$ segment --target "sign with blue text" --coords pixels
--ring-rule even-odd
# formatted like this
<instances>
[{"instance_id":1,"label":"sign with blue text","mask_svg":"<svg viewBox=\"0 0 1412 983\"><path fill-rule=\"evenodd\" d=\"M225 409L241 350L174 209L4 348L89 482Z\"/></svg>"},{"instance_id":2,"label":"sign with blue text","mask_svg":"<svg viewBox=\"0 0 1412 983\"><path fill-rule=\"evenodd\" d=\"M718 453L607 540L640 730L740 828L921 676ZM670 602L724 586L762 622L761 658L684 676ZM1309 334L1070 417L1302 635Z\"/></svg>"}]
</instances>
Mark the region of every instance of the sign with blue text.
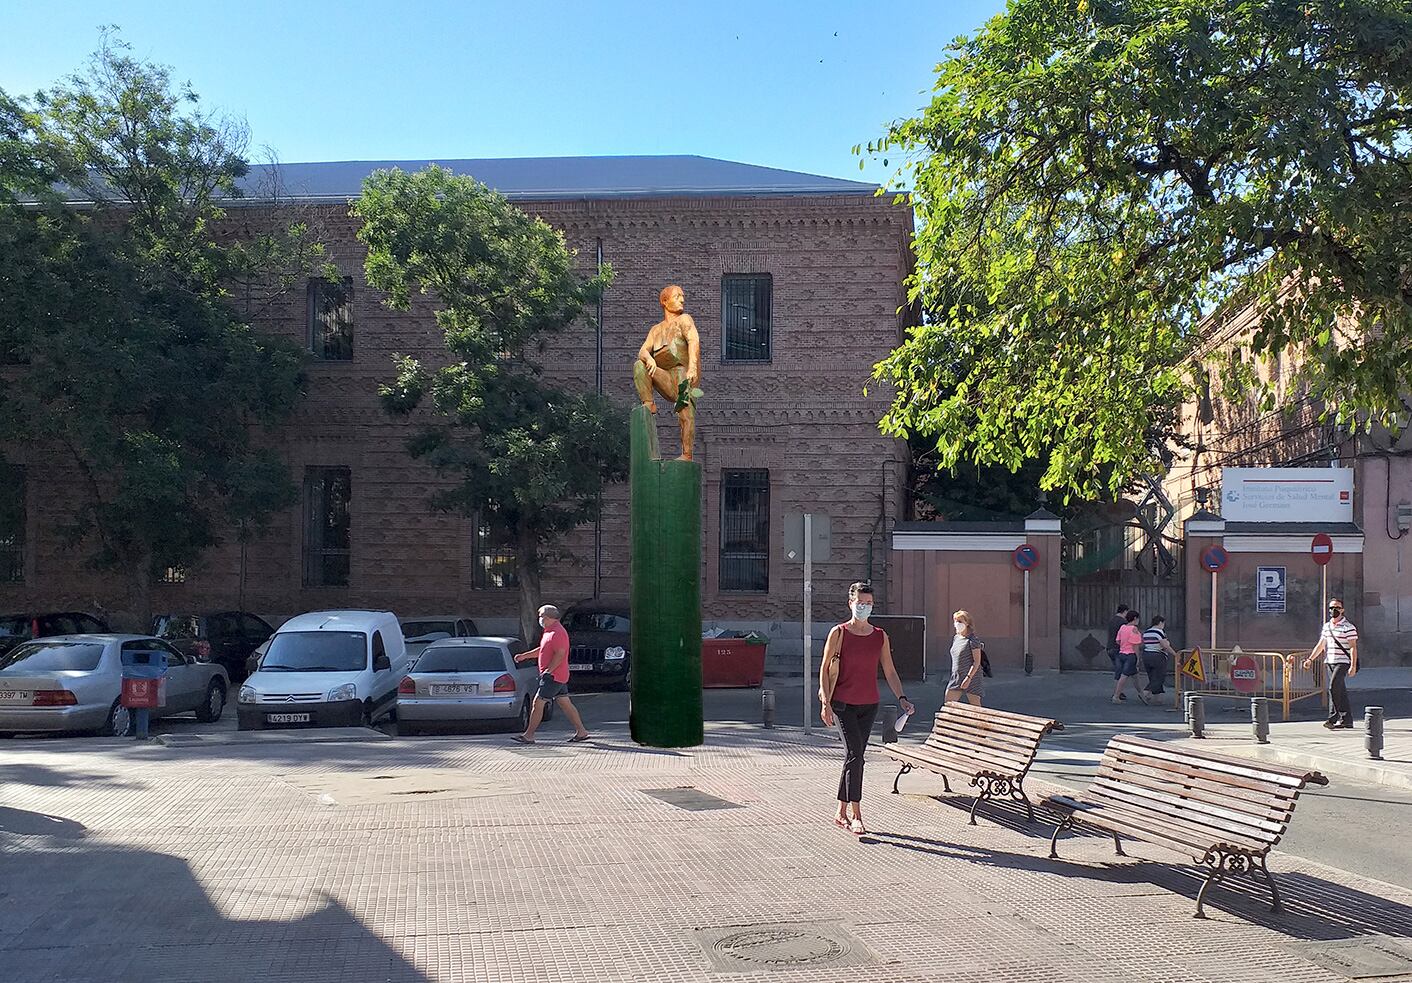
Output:
<instances>
[{"instance_id":1,"label":"sign with blue text","mask_svg":"<svg viewBox=\"0 0 1412 983\"><path fill-rule=\"evenodd\" d=\"M1256 612L1260 614L1286 614L1286 589L1287 583L1286 566L1261 566L1257 568L1256 587Z\"/></svg>"}]
</instances>

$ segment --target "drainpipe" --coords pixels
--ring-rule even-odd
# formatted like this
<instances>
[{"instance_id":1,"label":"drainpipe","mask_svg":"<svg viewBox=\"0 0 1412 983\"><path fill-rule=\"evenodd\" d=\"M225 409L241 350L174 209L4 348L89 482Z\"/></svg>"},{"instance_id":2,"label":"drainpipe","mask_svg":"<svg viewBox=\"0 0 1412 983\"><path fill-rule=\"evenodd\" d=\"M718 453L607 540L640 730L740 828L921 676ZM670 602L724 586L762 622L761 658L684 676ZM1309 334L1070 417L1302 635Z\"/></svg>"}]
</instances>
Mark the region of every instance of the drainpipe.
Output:
<instances>
[{"instance_id":1,"label":"drainpipe","mask_svg":"<svg viewBox=\"0 0 1412 983\"><path fill-rule=\"evenodd\" d=\"M597 496L597 505L594 534L594 582L593 597L598 598L601 594L603 554L602 515L602 495L601 488ZM597 393L602 395L604 391L604 363L603 300L601 291L597 298L595 323L596 351L595 384ZM601 275L604 262L603 241L600 235L596 240L596 271Z\"/></svg>"}]
</instances>

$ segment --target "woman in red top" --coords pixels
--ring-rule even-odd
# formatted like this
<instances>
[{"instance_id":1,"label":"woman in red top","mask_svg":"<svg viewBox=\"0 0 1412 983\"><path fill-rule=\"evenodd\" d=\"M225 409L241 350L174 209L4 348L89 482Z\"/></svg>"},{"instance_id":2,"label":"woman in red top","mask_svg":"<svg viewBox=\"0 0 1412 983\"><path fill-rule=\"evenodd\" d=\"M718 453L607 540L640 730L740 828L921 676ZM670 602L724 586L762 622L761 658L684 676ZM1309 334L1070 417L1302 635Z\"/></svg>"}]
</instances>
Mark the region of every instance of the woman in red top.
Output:
<instances>
[{"instance_id":1,"label":"woman in red top","mask_svg":"<svg viewBox=\"0 0 1412 983\"><path fill-rule=\"evenodd\" d=\"M858 835L866 833L861 814L861 802L864 756L878 708L879 698L877 679L879 666L905 714L913 713L914 707L904 694L892 660L889 641L885 632L867 623L873 608L873 590L870 584L861 582L851 585L849 595L852 618L831 630L825 645L820 680L821 719L830 727L837 726L845 743L846 757L838 789L838 811L834 822Z\"/></svg>"}]
</instances>

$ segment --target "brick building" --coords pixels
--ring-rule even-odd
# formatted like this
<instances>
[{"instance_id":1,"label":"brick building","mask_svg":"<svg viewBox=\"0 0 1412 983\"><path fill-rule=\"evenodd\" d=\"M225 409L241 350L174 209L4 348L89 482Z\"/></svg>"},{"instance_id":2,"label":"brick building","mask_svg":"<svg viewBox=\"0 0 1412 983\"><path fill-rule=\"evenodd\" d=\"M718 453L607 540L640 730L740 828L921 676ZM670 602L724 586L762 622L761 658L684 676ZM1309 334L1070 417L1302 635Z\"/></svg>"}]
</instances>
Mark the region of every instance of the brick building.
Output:
<instances>
[{"instance_id":1,"label":"brick building","mask_svg":"<svg viewBox=\"0 0 1412 983\"><path fill-rule=\"evenodd\" d=\"M874 195L874 185L696 157L623 157L445 161L442 165L473 175L563 231L585 272L606 261L617 276L602 300L601 335L587 322L554 339L545 359L552 375L586 388L597 386L632 406L631 362L649 326L660 319L657 292L667 282L681 283L702 336L705 397L699 408L698 458L705 469L703 602L706 621L760 625L777 638L798 637L802 572L782 551L786 516L807 509L832 517L832 560L816 569L815 610L821 622L844 615L846 583L866 574L885 585L888 534L900 508L905 465L902 447L876 430L889 395L875 386L865 394L871 366L901 339L912 213ZM390 311L363 279L364 254L347 207L372 169L394 163L281 164L277 174L283 206L297 205L324 230L343 283L313 280L259 317L259 328L301 339L309 347L307 398L280 437L281 451L304 490L301 505L278 518L272 534L242 550L231 535L193 570L171 572L157 590L158 609L242 607L278 619L304 610L339 607L386 607L400 614L465 613L506 629L514 623L515 595L495 530L429 509L428 498L442 479L407 455L406 443L418 424L388 417L377 402L376 387L392 378L395 352L436 364L446 355L428 298L415 298L410 312ZM0 543L0 609L99 607L120 616L128 604L118 581L86 570L83 554L65 548L55 527L75 506L65 465L51 456L17 449L24 468L22 524ZM627 488L608 488L600 527L584 527L562 544L568 557L545 575L545 598L564 603L595 595L625 597L628 587ZM229 208L227 235L278 221L261 190L268 173L251 175L249 196ZM677 445L674 417L661 413L663 450ZM424 163L396 162L408 171Z\"/></svg>"}]
</instances>

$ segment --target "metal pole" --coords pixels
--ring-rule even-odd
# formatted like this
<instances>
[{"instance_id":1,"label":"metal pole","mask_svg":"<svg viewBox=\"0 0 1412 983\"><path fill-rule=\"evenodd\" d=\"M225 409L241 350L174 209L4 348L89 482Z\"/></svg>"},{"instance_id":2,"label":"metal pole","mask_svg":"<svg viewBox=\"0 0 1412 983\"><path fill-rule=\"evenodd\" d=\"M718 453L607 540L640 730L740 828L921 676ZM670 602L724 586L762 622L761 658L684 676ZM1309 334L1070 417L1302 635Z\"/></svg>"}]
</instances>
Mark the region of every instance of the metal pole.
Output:
<instances>
[{"instance_id":1,"label":"metal pole","mask_svg":"<svg viewBox=\"0 0 1412 983\"><path fill-rule=\"evenodd\" d=\"M1321 600L1320 617L1321 621L1327 619L1327 607L1328 603L1327 594L1327 565L1321 565Z\"/></svg>"},{"instance_id":2,"label":"metal pole","mask_svg":"<svg viewBox=\"0 0 1412 983\"><path fill-rule=\"evenodd\" d=\"M1203 697L1194 693L1188 695L1187 701L1189 733L1192 738L1201 739L1205 737L1205 711Z\"/></svg>"},{"instance_id":3,"label":"metal pole","mask_svg":"<svg viewBox=\"0 0 1412 983\"><path fill-rule=\"evenodd\" d=\"M1030 569L1024 569L1023 576L1023 644L1022 657L1025 661L1025 665L1029 666L1030 646Z\"/></svg>"},{"instance_id":4,"label":"metal pole","mask_svg":"<svg viewBox=\"0 0 1412 983\"><path fill-rule=\"evenodd\" d=\"M1217 617L1217 582L1218 574L1212 571L1211 578L1211 620L1210 647L1213 651L1216 647Z\"/></svg>"},{"instance_id":5,"label":"metal pole","mask_svg":"<svg viewBox=\"0 0 1412 983\"><path fill-rule=\"evenodd\" d=\"M1251 699L1251 708L1253 735L1257 743L1264 744L1269 743L1269 734L1270 728L1268 702L1265 698L1256 697Z\"/></svg>"},{"instance_id":6,"label":"metal pole","mask_svg":"<svg viewBox=\"0 0 1412 983\"><path fill-rule=\"evenodd\" d=\"M811 733L812 700L810 688L812 680L812 513L804 513L803 518L803 623L802 628L803 650L802 658L803 672L803 726L806 734Z\"/></svg>"},{"instance_id":7,"label":"metal pole","mask_svg":"<svg viewBox=\"0 0 1412 983\"><path fill-rule=\"evenodd\" d=\"M768 729L773 728L775 723L776 702L774 689L762 689L762 722L764 727Z\"/></svg>"},{"instance_id":8,"label":"metal pole","mask_svg":"<svg viewBox=\"0 0 1412 983\"><path fill-rule=\"evenodd\" d=\"M1384 707L1368 706L1365 710L1365 746L1369 757L1376 760L1381 760L1384 743Z\"/></svg>"}]
</instances>

